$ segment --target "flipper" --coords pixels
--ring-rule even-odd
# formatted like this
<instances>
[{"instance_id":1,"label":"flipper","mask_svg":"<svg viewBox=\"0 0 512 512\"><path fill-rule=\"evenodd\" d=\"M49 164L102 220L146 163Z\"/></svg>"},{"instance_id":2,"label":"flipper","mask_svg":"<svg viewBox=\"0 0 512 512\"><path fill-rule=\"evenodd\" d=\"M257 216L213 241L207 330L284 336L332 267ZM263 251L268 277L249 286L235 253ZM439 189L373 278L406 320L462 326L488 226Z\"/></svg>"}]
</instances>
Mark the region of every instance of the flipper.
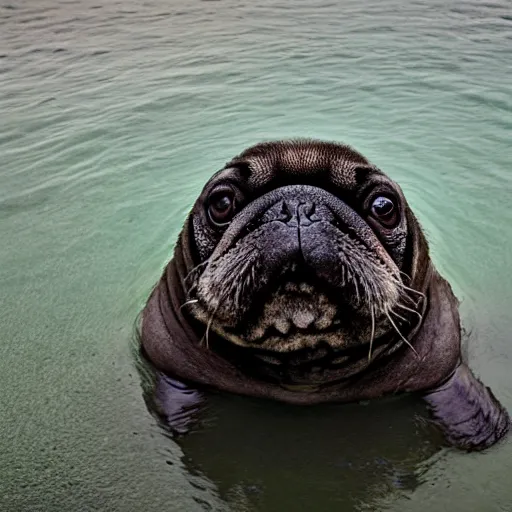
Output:
<instances>
[{"instance_id":1,"label":"flipper","mask_svg":"<svg viewBox=\"0 0 512 512\"><path fill-rule=\"evenodd\" d=\"M205 402L205 397L200 391L178 380L163 374L159 373L156 385L155 394L156 403L160 414L163 418L167 426L176 434L186 434L196 421L197 414L201 409Z\"/></svg>"},{"instance_id":2,"label":"flipper","mask_svg":"<svg viewBox=\"0 0 512 512\"><path fill-rule=\"evenodd\" d=\"M429 390L423 397L430 409L436 424L438 424L450 444L467 451L482 450L491 446L500 440L508 431L510 427L510 419L508 414L495 397L490 389L482 384L473 374L467 365L461 363L450 377L439 387Z\"/></svg>"}]
</instances>

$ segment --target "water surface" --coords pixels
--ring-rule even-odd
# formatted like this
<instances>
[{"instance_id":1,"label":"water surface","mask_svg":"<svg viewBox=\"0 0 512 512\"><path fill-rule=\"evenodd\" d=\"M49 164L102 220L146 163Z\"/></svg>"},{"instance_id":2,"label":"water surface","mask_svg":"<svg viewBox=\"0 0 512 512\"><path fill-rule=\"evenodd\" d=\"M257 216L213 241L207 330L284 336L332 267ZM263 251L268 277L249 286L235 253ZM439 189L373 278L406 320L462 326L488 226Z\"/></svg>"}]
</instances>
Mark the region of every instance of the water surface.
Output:
<instances>
[{"instance_id":1,"label":"water surface","mask_svg":"<svg viewBox=\"0 0 512 512\"><path fill-rule=\"evenodd\" d=\"M264 139L307 136L351 143L401 184L428 235L435 264L451 282L462 304L470 365L512 411L510 276L512 248L511 182L512 76L512 12L510 2L420 0L411 2L303 0L221 1L5 0L0 3L0 329L0 509L6 511L143 510L147 511L242 510L512 510L512 445L509 440L481 455L440 449L438 438L422 422L423 409L410 401L302 409L233 397L216 396L195 431L182 440L169 436L146 406L131 346L133 323L170 253L186 214L207 178L246 146Z\"/></svg>"}]
</instances>

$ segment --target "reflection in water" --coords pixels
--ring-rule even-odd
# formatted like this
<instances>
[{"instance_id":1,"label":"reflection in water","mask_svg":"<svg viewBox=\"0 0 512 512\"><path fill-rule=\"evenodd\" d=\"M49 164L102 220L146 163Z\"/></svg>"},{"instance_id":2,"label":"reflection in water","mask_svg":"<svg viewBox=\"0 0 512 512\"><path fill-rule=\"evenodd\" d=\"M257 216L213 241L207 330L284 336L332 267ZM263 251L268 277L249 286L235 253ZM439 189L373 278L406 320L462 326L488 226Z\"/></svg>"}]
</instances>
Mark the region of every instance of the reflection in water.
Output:
<instances>
[{"instance_id":1,"label":"reflection in water","mask_svg":"<svg viewBox=\"0 0 512 512\"><path fill-rule=\"evenodd\" d=\"M221 496L236 510L263 510L267 511L304 510L328 511L333 509L352 510L375 506L390 494L397 494L414 490L421 482L422 475L434 455L441 450L441 437L428 426L425 408L412 396L388 398L367 403L312 406L295 406L262 399L256 399L207 391L199 392L153 371L141 358L139 365L143 379L144 396L149 410L159 419L163 435L171 435L183 448L186 464L193 475L198 471L216 484Z\"/></svg>"}]
</instances>

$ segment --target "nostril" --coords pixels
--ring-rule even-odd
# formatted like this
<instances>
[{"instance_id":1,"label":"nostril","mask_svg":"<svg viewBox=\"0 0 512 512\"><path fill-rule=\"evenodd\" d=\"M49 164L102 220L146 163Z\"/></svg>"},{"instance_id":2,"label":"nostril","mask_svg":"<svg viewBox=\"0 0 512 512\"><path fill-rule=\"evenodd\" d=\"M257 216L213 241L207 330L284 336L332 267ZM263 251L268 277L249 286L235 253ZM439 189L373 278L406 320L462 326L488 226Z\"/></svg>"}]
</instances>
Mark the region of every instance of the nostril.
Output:
<instances>
[{"instance_id":1,"label":"nostril","mask_svg":"<svg viewBox=\"0 0 512 512\"><path fill-rule=\"evenodd\" d=\"M281 207L278 221L279 220L286 223L289 222L292 217L292 214L289 207L287 203L283 200L281 203Z\"/></svg>"},{"instance_id":2,"label":"nostril","mask_svg":"<svg viewBox=\"0 0 512 512\"><path fill-rule=\"evenodd\" d=\"M304 206L304 213L309 219L316 211L316 207L315 203L306 203Z\"/></svg>"},{"instance_id":3,"label":"nostril","mask_svg":"<svg viewBox=\"0 0 512 512\"><path fill-rule=\"evenodd\" d=\"M299 211L299 215L301 219L301 224L307 225L320 219L312 217L315 215L316 209L316 204L311 202L309 202L300 204L298 209Z\"/></svg>"}]
</instances>

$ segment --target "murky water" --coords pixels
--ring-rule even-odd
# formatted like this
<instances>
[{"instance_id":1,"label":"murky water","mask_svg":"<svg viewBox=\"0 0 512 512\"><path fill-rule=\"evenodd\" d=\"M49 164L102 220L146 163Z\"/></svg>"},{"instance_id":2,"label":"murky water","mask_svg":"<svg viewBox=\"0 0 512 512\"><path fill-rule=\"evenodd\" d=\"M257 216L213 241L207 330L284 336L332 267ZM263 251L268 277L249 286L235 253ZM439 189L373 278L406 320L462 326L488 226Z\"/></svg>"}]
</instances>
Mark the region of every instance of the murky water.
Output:
<instances>
[{"instance_id":1,"label":"murky water","mask_svg":"<svg viewBox=\"0 0 512 512\"><path fill-rule=\"evenodd\" d=\"M427 231L435 264L448 277L461 300L470 364L512 411L511 335L512 164L512 6L508 0L494 2L423 0L417 2L265 0L256 3L222 0L216 2L4 0L0 6L0 509L5 511L162 510L326 510L512 510L512 444L509 440L480 455L440 449L439 438L422 423L423 409L407 399L367 404L303 409L235 397L214 396L194 432L179 441L168 435L146 406L131 347L133 323L170 253L187 211L207 178L244 147L269 137L308 136L351 143L397 180Z\"/></svg>"}]
</instances>

